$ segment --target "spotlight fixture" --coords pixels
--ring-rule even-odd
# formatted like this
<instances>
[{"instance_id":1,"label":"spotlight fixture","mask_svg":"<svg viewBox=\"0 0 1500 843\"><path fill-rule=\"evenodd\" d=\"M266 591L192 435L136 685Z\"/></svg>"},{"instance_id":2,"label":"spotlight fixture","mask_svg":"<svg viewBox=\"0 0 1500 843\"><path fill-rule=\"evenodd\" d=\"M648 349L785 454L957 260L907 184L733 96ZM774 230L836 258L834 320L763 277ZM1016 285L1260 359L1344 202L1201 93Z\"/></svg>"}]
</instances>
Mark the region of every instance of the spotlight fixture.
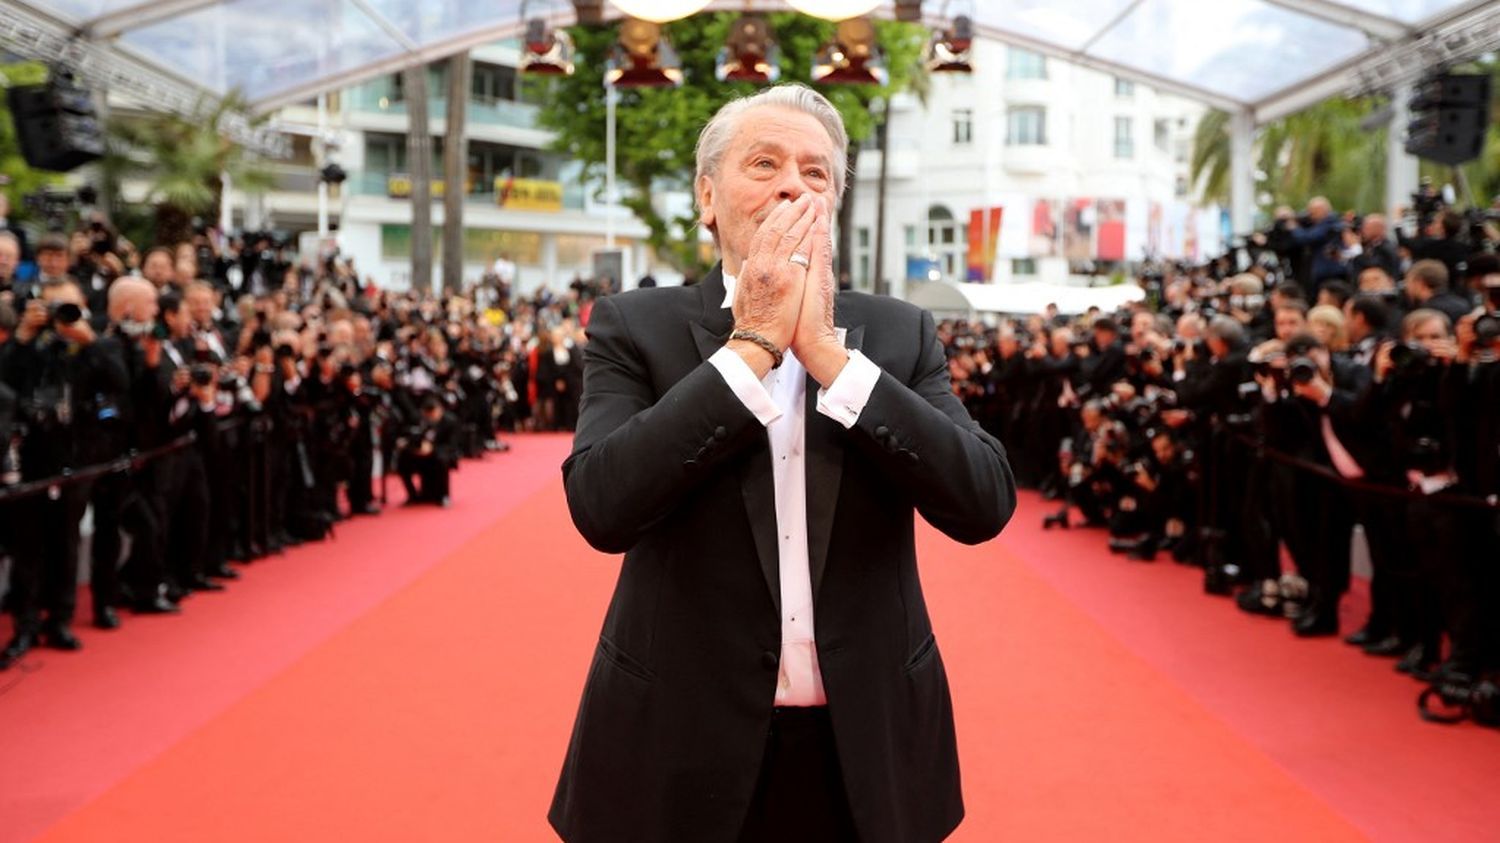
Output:
<instances>
[{"instance_id":1,"label":"spotlight fixture","mask_svg":"<svg viewBox=\"0 0 1500 843\"><path fill-rule=\"evenodd\" d=\"M972 21L969 17L960 15L953 19L951 28L946 31L934 31L924 51L924 62L928 72L949 72L972 73L971 52L973 37Z\"/></svg>"},{"instance_id":2,"label":"spotlight fixture","mask_svg":"<svg viewBox=\"0 0 1500 843\"><path fill-rule=\"evenodd\" d=\"M755 15L745 15L734 22L717 61L715 75L721 81L747 81L767 83L774 82L780 77L779 51L765 19Z\"/></svg>"},{"instance_id":3,"label":"spotlight fixture","mask_svg":"<svg viewBox=\"0 0 1500 843\"><path fill-rule=\"evenodd\" d=\"M575 68L573 60L574 46L570 36L565 31L551 29L543 18L533 18L527 25L519 68L519 72L540 75L573 75Z\"/></svg>"},{"instance_id":4,"label":"spotlight fixture","mask_svg":"<svg viewBox=\"0 0 1500 843\"><path fill-rule=\"evenodd\" d=\"M877 44L874 26L867 17L845 19L838 23L834 40L819 51L815 56L811 76L813 81L828 84L865 84L886 85L889 77Z\"/></svg>"},{"instance_id":5,"label":"spotlight fixture","mask_svg":"<svg viewBox=\"0 0 1500 843\"><path fill-rule=\"evenodd\" d=\"M664 23L690 16L700 11L708 4L709 0L610 0L610 2L626 16L654 23Z\"/></svg>"},{"instance_id":6,"label":"spotlight fixture","mask_svg":"<svg viewBox=\"0 0 1500 843\"><path fill-rule=\"evenodd\" d=\"M680 86L684 80L678 57L663 34L658 23L635 18L627 18L621 22L619 39L612 53L604 75L605 85L617 87L653 87Z\"/></svg>"},{"instance_id":7,"label":"spotlight fixture","mask_svg":"<svg viewBox=\"0 0 1500 843\"><path fill-rule=\"evenodd\" d=\"M869 14L880 5L880 0L787 0L788 4L803 14L835 21L840 21Z\"/></svg>"}]
</instances>

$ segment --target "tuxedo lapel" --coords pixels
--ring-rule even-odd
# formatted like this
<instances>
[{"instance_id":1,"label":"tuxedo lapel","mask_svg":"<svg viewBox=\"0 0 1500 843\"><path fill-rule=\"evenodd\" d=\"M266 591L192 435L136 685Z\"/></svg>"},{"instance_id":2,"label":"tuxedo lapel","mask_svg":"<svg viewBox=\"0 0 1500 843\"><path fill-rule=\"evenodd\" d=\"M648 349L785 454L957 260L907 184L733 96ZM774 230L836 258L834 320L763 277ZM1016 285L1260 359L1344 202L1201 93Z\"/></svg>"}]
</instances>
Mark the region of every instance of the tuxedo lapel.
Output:
<instances>
[{"instance_id":1,"label":"tuxedo lapel","mask_svg":"<svg viewBox=\"0 0 1500 843\"><path fill-rule=\"evenodd\" d=\"M809 375L807 383L806 426L806 466L808 546L812 591L816 602L827 561L829 545L842 475L842 469L847 433L839 423L817 411L817 401L820 384ZM844 340L847 349L860 349L865 326L847 327Z\"/></svg>"},{"instance_id":2,"label":"tuxedo lapel","mask_svg":"<svg viewBox=\"0 0 1500 843\"><path fill-rule=\"evenodd\" d=\"M768 434L763 428L758 435L758 444L749 450L739 469L742 494L761 569L778 615L780 611L779 547L776 538L777 525L772 461ZM706 360L724 346L733 328L732 309L723 307L725 287L720 267L715 267L700 285L703 297L703 314L701 320L689 325L701 360Z\"/></svg>"}]
</instances>

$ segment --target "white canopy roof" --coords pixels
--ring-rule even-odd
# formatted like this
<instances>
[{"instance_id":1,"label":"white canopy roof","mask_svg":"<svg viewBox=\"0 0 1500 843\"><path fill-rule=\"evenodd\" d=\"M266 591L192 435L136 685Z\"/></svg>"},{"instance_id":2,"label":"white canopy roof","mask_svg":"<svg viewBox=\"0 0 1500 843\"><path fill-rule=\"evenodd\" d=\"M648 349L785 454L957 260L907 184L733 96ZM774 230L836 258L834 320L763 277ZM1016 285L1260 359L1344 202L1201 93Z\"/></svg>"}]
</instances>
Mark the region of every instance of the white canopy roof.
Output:
<instances>
[{"instance_id":1,"label":"white canopy roof","mask_svg":"<svg viewBox=\"0 0 1500 843\"><path fill-rule=\"evenodd\" d=\"M931 281L911 284L905 298L911 303L939 314L962 314L970 317L985 313L1006 314L1027 314L1042 313L1048 304L1055 304L1061 313L1067 315L1081 314L1096 306L1106 313L1145 298L1144 290L1133 284L1090 287L1031 282L991 284Z\"/></svg>"},{"instance_id":2,"label":"white canopy roof","mask_svg":"<svg viewBox=\"0 0 1500 843\"><path fill-rule=\"evenodd\" d=\"M1500 3L1495 0L979 0L952 2L929 1L920 5L931 23L942 13L970 13L979 33L1141 81L1224 108L1249 110L1262 122L1356 87L1380 83L1405 52L1441 61L1432 48L1464 48L1475 54L1500 44ZM0 47L42 59L60 50L104 68L121 84L149 73L153 84L221 95L238 88L257 109L265 110L416 63L424 63L520 32L522 0L0 0ZM528 14L547 14L560 24L574 21L571 3L532 1ZM778 10L787 6L773 0L716 0L708 8ZM884 15L915 1L885 3ZM606 15L618 15L607 2Z\"/></svg>"}]
</instances>

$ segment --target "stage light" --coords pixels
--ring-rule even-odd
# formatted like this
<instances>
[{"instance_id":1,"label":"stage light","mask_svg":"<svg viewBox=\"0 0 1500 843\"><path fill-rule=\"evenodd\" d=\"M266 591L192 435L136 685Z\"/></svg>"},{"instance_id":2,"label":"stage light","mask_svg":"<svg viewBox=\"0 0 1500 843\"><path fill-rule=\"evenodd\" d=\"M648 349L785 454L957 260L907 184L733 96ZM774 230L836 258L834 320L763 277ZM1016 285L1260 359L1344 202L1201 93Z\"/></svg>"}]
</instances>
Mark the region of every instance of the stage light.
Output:
<instances>
[{"instance_id":1,"label":"stage light","mask_svg":"<svg viewBox=\"0 0 1500 843\"><path fill-rule=\"evenodd\" d=\"M717 60L715 75L721 81L775 82L780 76L779 51L765 19L757 16L747 15L735 21Z\"/></svg>"},{"instance_id":2,"label":"stage light","mask_svg":"<svg viewBox=\"0 0 1500 843\"><path fill-rule=\"evenodd\" d=\"M834 41L823 47L815 57L811 76L813 81L828 84L865 84L886 85L889 77L877 44L874 27L868 18L852 18L838 22Z\"/></svg>"},{"instance_id":3,"label":"stage light","mask_svg":"<svg viewBox=\"0 0 1500 843\"><path fill-rule=\"evenodd\" d=\"M839 21L866 15L881 5L879 0L872 1L868 0L787 0L789 6L805 14L830 20Z\"/></svg>"},{"instance_id":4,"label":"stage light","mask_svg":"<svg viewBox=\"0 0 1500 843\"><path fill-rule=\"evenodd\" d=\"M605 84L617 87L661 87L682 85L683 77L679 59L662 32L659 23L628 17L621 22L619 40L611 55L604 77Z\"/></svg>"},{"instance_id":5,"label":"stage light","mask_svg":"<svg viewBox=\"0 0 1500 843\"><path fill-rule=\"evenodd\" d=\"M543 18L536 18L528 21L519 68L520 72L538 75L573 75L575 68L573 60L574 46L569 35L564 31L551 29Z\"/></svg>"},{"instance_id":6,"label":"stage light","mask_svg":"<svg viewBox=\"0 0 1500 843\"><path fill-rule=\"evenodd\" d=\"M924 52L924 63L929 72L951 72L972 73L971 52L973 36L972 20L966 16L958 16L953 19L951 28L945 32L935 31Z\"/></svg>"},{"instance_id":7,"label":"stage light","mask_svg":"<svg viewBox=\"0 0 1500 843\"><path fill-rule=\"evenodd\" d=\"M687 17L700 11L708 5L709 0L611 0L612 4L628 17L655 23L663 23Z\"/></svg>"}]
</instances>

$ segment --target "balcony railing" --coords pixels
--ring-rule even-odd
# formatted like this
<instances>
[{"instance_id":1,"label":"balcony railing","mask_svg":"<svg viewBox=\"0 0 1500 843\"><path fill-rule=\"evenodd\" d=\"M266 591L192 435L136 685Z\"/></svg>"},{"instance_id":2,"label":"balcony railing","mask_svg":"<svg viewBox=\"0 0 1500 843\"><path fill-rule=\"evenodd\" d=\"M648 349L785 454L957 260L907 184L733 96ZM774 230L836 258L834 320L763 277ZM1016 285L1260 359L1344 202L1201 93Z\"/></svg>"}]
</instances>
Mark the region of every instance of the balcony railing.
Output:
<instances>
[{"instance_id":1,"label":"balcony railing","mask_svg":"<svg viewBox=\"0 0 1500 843\"><path fill-rule=\"evenodd\" d=\"M492 98L471 97L468 102L468 120L475 124L527 129L536 129L539 106L530 103ZM388 87L380 85L358 86L349 92L350 107L357 112L406 117L408 104L403 100L392 98ZM446 117L446 97L429 97L429 119L441 122Z\"/></svg>"},{"instance_id":2,"label":"balcony railing","mask_svg":"<svg viewBox=\"0 0 1500 843\"><path fill-rule=\"evenodd\" d=\"M387 197L392 196L392 174L379 172L361 172L350 176L344 187L354 196L374 196ZM536 180L544 182L551 182L560 186L562 209L566 211L585 211L588 186L573 178L565 177L559 180ZM464 200L470 204L496 206L498 202L494 184L488 182L472 184ZM434 190L434 201L439 198L438 190ZM434 179L435 187L441 184L441 179ZM405 178L404 174L398 174L397 179Z\"/></svg>"}]
</instances>

